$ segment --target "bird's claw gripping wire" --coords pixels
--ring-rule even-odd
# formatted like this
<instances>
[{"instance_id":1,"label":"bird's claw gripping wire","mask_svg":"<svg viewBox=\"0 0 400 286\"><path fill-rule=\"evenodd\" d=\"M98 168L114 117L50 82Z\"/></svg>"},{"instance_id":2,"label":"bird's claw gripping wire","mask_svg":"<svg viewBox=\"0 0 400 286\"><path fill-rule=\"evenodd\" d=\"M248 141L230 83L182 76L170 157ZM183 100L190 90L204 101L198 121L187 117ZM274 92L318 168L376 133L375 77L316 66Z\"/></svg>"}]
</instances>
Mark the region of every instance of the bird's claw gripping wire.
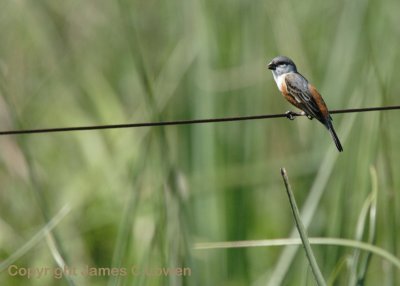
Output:
<instances>
[{"instance_id":1,"label":"bird's claw gripping wire","mask_svg":"<svg viewBox=\"0 0 400 286\"><path fill-rule=\"evenodd\" d=\"M312 116L307 114L303 111L302 112L286 111L285 113L287 118L290 120L294 120L296 116L305 116L310 120L314 119L313 118Z\"/></svg>"},{"instance_id":2,"label":"bird's claw gripping wire","mask_svg":"<svg viewBox=\"0 0 400 286\"><path fill-rule=\"evenodd\" d=\"M294 120L296 116L298 116L302 114L292 111L286 111L285 113L287 118L290 120Z\"/></svg>"},{"instance_id":3,"label":"bird's claw gripping wire","mask_svg":"<svg viewBox=\"0 0 400 286\"><path fill-rule=\"evenodd\" d=\"M290 120L294 120L295 118L294 112L292 111L286 111L285 113L287 118Z\"/></svg>"}]
</instances>

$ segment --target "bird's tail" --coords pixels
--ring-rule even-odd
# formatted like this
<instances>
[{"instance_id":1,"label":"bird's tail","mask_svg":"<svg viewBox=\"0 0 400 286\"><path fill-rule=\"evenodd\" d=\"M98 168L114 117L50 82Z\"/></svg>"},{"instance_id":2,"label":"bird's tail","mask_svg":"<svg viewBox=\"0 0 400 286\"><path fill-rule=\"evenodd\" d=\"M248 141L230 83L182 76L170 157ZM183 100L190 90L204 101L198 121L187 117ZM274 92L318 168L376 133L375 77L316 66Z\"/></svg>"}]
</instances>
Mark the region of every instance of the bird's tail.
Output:
<instances>
[{"instance_id":1,"label":"bird's tail","mask_svg":"<svg viewBox=\"0 0 400 286\"><path fill-rule=\"evenodd\" d=\"M328 123L326 125L327 128L336 146L340 153L341 152L343 151L343 148L339 139L335 131L331 121L328 121Z\"/></svg>"}]
</instances>

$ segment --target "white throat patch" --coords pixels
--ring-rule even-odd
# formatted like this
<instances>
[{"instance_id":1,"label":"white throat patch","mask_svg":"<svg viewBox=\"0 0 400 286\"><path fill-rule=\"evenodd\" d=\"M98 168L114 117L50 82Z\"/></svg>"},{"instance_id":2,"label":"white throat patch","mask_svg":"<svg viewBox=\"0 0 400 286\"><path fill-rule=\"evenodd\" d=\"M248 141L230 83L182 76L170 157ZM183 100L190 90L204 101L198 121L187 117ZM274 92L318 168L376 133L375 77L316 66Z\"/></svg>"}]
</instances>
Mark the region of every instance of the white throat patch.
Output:
<instances>
[{"instance_id":1,"label":"white throat patch","mask_svg":"<svg viewBox=\"0 0 400 286\"><path fill-rule=\"evenodd\" d=\"M273 76L279 90L282 92L282 91L281 87L286 75L288 74L283 74L278 76L273 73Z\"/></svg>"}]
</instances>

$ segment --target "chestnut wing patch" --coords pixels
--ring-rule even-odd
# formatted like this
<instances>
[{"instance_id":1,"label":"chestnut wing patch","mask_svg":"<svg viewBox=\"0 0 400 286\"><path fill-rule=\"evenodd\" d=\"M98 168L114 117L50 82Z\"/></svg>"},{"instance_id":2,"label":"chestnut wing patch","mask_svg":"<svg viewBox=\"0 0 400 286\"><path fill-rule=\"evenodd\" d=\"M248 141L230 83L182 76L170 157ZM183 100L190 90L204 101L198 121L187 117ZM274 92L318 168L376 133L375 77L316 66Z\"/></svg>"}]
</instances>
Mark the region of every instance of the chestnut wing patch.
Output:
<instances>
[{"instance_id":1,"label":"chestnut wing patch","mask_svg":"<svg viewBox=\"0 0 400 286\"><path fill-rule=\"evenodd\" d=\"M312 95L308 87L308 81L303 77L299 74L295 73L290 73L285 76L285 80L287 91L296 101L298 105L306 114L315 118L320 119L324 117L321 113L321 111L316 101Z\"/></svg>"}]
</instances>

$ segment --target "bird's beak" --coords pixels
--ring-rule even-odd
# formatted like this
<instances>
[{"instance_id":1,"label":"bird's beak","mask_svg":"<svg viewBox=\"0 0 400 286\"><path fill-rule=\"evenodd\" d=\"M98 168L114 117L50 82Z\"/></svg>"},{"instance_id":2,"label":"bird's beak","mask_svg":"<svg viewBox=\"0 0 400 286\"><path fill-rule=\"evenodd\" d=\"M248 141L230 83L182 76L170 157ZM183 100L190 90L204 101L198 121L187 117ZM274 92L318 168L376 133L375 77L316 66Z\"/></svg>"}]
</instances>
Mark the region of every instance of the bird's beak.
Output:
<instances>
[{"instance_id":1,"label":"bird's beak","mask_svg":"<svg viewBox=\"0 0 400 286\"><path fill-rule=\"evenodd\" d=\"M276 65L273 63L271 62L267 65L268 69L273 70L277 69L276 68Z\"/></svg>"}]
</instances>

